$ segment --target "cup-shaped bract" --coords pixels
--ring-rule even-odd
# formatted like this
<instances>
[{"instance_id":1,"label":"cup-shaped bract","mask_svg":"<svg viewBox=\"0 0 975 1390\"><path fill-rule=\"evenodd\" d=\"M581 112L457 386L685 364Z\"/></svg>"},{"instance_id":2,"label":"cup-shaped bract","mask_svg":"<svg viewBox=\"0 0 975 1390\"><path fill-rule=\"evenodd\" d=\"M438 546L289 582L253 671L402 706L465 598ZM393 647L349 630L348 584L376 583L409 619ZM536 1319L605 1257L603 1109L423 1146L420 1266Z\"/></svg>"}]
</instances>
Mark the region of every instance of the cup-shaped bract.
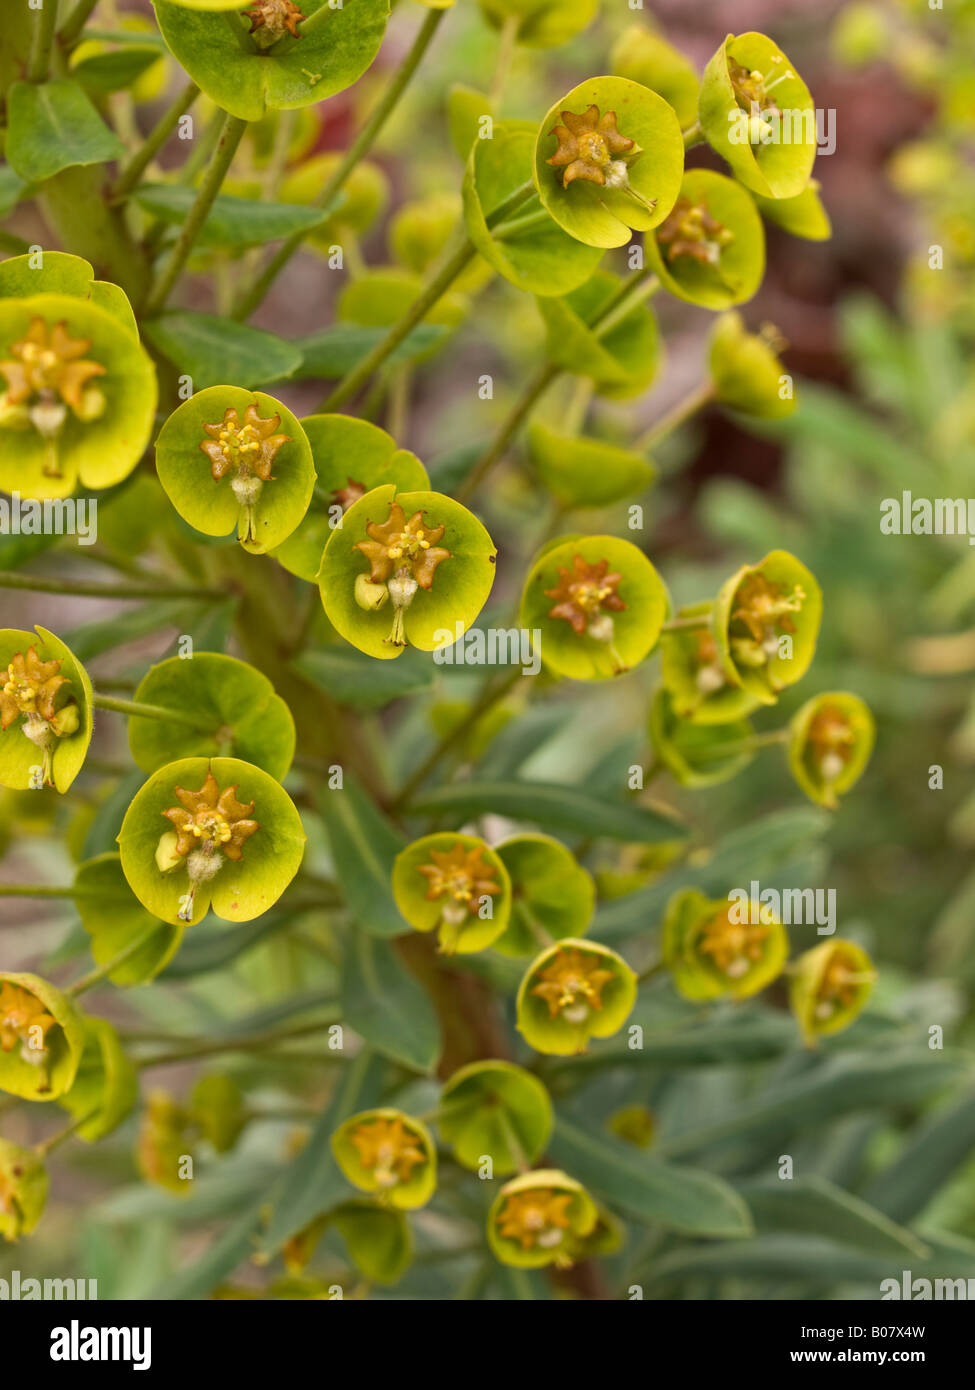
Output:
<instances>
[{"instance_id":1,"label":"cup-shaped bract","mask_svg":"<svg viewBox=\"0 0 975 1390\"><path fill-rule=\"evenodd\" d=\"M681 785L698 788L715 785L731 779L751 761L753 754L746 742L754 732L747 720L742 719L724 724L708 723L693 723L680 717L674 709L671 695L665 687L657 691L651 704L648 724L651 743L658 758Z\"/></svg>"},{"instance_id":2,"label":"cup-shaped bract","mask_svg":"<svg viewBox=\"0 0 975 1390\"><path fill-rule=\"evenodd\" d=\"M193 1157L192 1146L196 1136L196 1128L188 1109L178 1104L166 1091L154 1090L149 1095L141 1117L135 1155L138 1169L147 1182L183 1197L190 1195L194 1184L187 1178L192 1172L185 1159Z\"/></svg>"},{"instance_id":3,"label":"cup-shaped bract","mask_svg":"<svg viewBox=\"0 0 975 1390\"><path fill-rule=\"evenodd\" d=\"M781 690L797 682L806 672L814 655L822 614L822 593L812 573L790 553L776 549L755 565L743 565L722 587L713 605L712 628L723 668L729 680L743 687L764 704L774 704Z\"/></svg>"},{"instance_id":4,"label":"cup-shaped bract","mask_svg":"<svg viewBox=\"0 0 975 1390\"><path fill-rule=\"evenodd\" d=\"M389 11L389 0L345 0L339 7L328 0L262 0L233 6L235 13L220 13L215 6L187 8L176 0L155 0L156 18L167 46L192 79L224 110L245 121L258 121L271 109L289 110L317 103L353 85L371 64L382 42Z\"/></svg>"},{"instance_id":5,"label":"cup-shaped bract","mask_svg":"<svg viewBox=\"0 0 975 1390\"><path fill-rule=\"evenodd\" d=\"M352 505L372 489L391 483L400 491L429 490L429 479L423 464L408 450L398 448L394 439L384 430L368 421L341 414L323 414L303 418L301 424L311 447L317 478L317 493L302 523L283 544L275 549L274 556L287 570L310 582L317 580L325 544ZM319 504L318 497L328 498L327 503Z\"/></svg>"},{"instance_id":6,"label":"cup-shaped bract","mask_svg":"<svg viewBox=\"0 0 975 1390\"><path fill-rule=\"evenodd\" d=\"M235 1145L248 1120L248 1116L243 1094L235 1079L225 1073L213 1073L201 1077L195 1084L190 1098L189 1111L194 1121L218 1154L229 1152Z\"/></svg>"},{"instance_id":7,"label":"cup-shaped bract","mask_svg":"<svg viewBox=\"0 0 975 1390\"><path fill-rule=\"evenodd\" d=\"M155 371L136 334L129 304L117 286L108 287L115 295L104 299L64 292L5 298L0 305L0 488L37 500L70 497L79 483L87 489L104 489L119 483L135 469L150 439L157 397ZM52 274L47 283L59 283ZM84 282L94 292L96 284Z\"/></svg>"},{"instance_id":8,"label":"cup-shaped bract","mask_svg":"<svg viewBox=\"0 0 975 1390\"><path fill-rule=\"evenodd\" d=\"M30 973L0 972L0 1090L33 1101L54 1101L72 1087L84 1047L84 1025L82 1016L71 999L42 978Z\"/></svg>"},{"instance_id":9,"label":"cup-shaped bract","mask_svg":"<svg viewBox=\"0 0 975 1390\"><path fill-rule=\"evenodd\" d=\"M565 938L545 950L533 961L522 980L517 997L517 1025L526 1042L536 1051L548 1055L573 1055L585 1050L590 1039L610 1037L622 1027L636 1002L637 976L619 954L604 945L582 939Z\"/></svg>"},{"instance_id":10,"label":"cup-shaped bract","mask_svg":"<svg viewBox=\"0 0 975 1390\"><path fill-rule=\"evenodd\" d=\"M829 239L832 234L831 222L820 196L820 186L817 180L811 178L806 187L793 198L766 198L753 190L753 195L758 209L767 220L781 227L791 235L805 240L820 241Z\"/></svg>"},{"instance_id":11,"label":"cup-shaped bract","mask_svg":"<svg viewBox=\"0 0 975 1390\"><path fill-rule=\"evenodd\" d=\"M655 568L643 553L630 542L611 536L591 536L565 541L543 551L534 562L526 581L521 604L521 626L540 631L540 656L546 668L561 675L580 680L610 679L638 665L656 645L668 608L667 592Z\"/></svg>"},{"instance_id":12,"label":"cup-shaped bract","mask_svg":"<svg viewBox=\"0 0 975 1390\"><path fill-rule=\"evenodd\" d=\"M830 809L837 808L839 797L848 791L861 777L871 757L876 735L875 721L869 708L861 698L849 692L830 692L814 697L803 705L790 721L788 755L790 768L801 789L814 801Z\"/></svg>"},{"instance_id":13,"label":"cup-shaped bract","mask_svg":"<svg viewBox=\"0 0 975 1390\"><path fill-rule=\"evenodd\" d=\"M708 169L690 169L685 173L677 201L664 221L644 238L648 266L652 267L666 290L677 297L714 311L750 300L760 287L765 267L765 236L762 221L750 192L732 179Z\"/></svg>"},{"instance_id":14,"label":"cup-shaped bract","mask_svg":"<svg viewBox=\"0 0 975 1390\"><path fill-rule=\"evenodd\" d=\"M30 1234L38 1224L46 1203L49 1185L49 1177L43 1158L33 1149L26 1148L0 1137L0 1236L10 1242L15 1242L23 1235Z\"/></svg>"},{"instance_id":15,"label":"cup-shaped bract","mask_svg":"<svg viewBox=\"0 0 975 1390\"><path fill-rule=\"evenodd\" d=\"M816 113L809 90L783 51L766 35L752 31L737 36L729 34L708 64L702 79L699 103L699 119L705 135L712 147L727 160L737 178L748 188L768 198L792 198L801 193L809 181L817 150L818 135Z\"/></svg>"},{"instance_id":16,"label":"cup-shaped bract","mask_svg":"<svg viewBox=\"0 0 975 1390\"><path fill-rule=\"evenodd\" d=\"M509 1062L491 1060L472 1063L455 1071L445 1084L438 1109L437 1123L442 1138L453 1147L455 1157L462 1166L478 1172L486 1158L491 1160L493 1174L499 1176L511 1173L537 1160L544 1151L551 1134L553 1119L552 1103L544 1084L531 1073Z\"/></svg>"},{"instance_id":17,"label":"cup-shaped bract","mask_svg":"<svg viewBox=\"0 0 975 1390\"><path fill-rule=\"evenodd\" d=\"M350 507L330 536L322 557L319 585L325 613L341 636L364 653L384 659L398 657L408 644L428 652L453 643L474 623L489 595L494 582L496 547L480 521L459 503L442 494L424 490L398 492L393 483L374 488Z\"/></svg>"},{"instance_id":18,"label":"cup-shaped bract","mask_svg":"<svg viewBox=\"0 0 975 1390\"><path fill-rule=\"evenodd\" d=\"M270 680L250 664L221 653L199 652L189 661L176 656L151 667L135 691L134 700L200 718L199 730L178 719L132 717L128 724L129 747L136 764L149 774L180 757L235 756L264 770L281 782L291 766L295 745L295 724L288 706L275 692Z\"/></svg>"},{"instance_id":19,"label":"cup-shaped bract","mask_svg":"<svg viewBox=\"0 0 975 1390\"><path fill-rule=\"evenodd\" d=\"M118 988L146 984L163 970L179 949L186 929L186 923L172 924L158 920L147 910L133 893L122 870L119 854L107 852L81 863L75 876L76 908L84 928L90 938L90 949L97 966L108 965L140 939L143 943L110 971L109 978Z\"/></svg>"},{"instance_id":20,"label":"cup-shaped bract","mask_svg":"<svg viewBox=\"0 0 975 1390\"><path fill-rule=\"evenodd\" d=\"M243 548L258 555L281 544L297 527L307 512L315 486L315 472L310 445L298 420L284 405L262 392L250 392L234 386L213 386L200 391L181 404L166 421L155 444L158 477L175 509L186 522L205 535L223 537L235 530Z\"/></svg>"},{"instance_id":21,"label":"cup-shaped bract","mask_svg":"<svg viewBox=\"0 0 975 1390\"><path fill-rule=\"evenodd\" d=\"M478 837L454 832L439 832L414 841L395 858L391 885L398 909L411 927L421 932L437 931L440 950L446 954L478 952L494 944L508 926L511 910L511 880L499 854Z\"/></svg>"},{"instance_id":22,"label":"cup-shaped bract","mask_svg":"<svg viewBox=\"0 0 975 1390\"><path fill-rule=\"evenodd\" d=\"M628 244L633 231L647 231L661 224L677 198L684 165L684 145L678 117L665 99L640 84L620 77L600 76L578 85L551 108L538 130L535 152L535 182L543 206L570 235L593 247L610 248Z\"/></svg>"},{"instance_id":23,"label":"cup-shaped bract","mask_svg":"<svg viewBox=\"0 0 975 1390\"><path fill-rule=\"evenodd\" d=\"M83 765L91 739L93 724L91 682L83 666L59 638L38 625L34 633L12 629L0 629L0 785L17 791L51 786L62 793L68 790Z\"/></svg>"},{"instance_id":24,"label":"cup-shaped bract","mask_svg":"<svg viewBox=\"0 0 975 1390\"><path fill-rule=\"evenodd\" d=\"M301 819L288 793L266 772L237 758L183 758L156 771L136 794L125 815L118 838L122 870L134 894L151 915L175 926L196 924L211 907L216 916L228 921L247 922L268 910L288 887L301 863L305 842Z\"/></svg>"},{"instance_id":25,"label":"cup-shaped bract","mask_svg":"<svg viewBox=\"0 0 975 1390\"><path fill-rule=\"evenodd\" d=\"M691 127L697 119L698 98L700 83L696 70L685 55L645 22L630 24L615 41L609 62L615 74L645 86L662 96L674 109L682 129Z\"/></svg>"},{"instance_id":26,"label":"cup-shaped bract","mask_svg":"<svg viewBox=\"0 0 975 1390\"><path fill-rule=\"evenodd\" d=\"M337 1163L345 1177L356 1187L377 1197L384 1203L401 1210L415 1209L427 1204L436 1189L436 1152L431 1133L421 1121L395 1108L383 1107L357 1113L346 1120L331 1136L331 1147Z\"/></svg>"},{"instance_id":27,"label":"cup-shaped bract","mask_svg":"<svg viewBox=\"0 0 975 1390\"><path fill-rule=\"evenodd\" d=\"M675 895L668 904L664 920L662 950L664 965L670 970L677 990L686 998L697 1001L723 997L742 999L757 994L781 974L788 954L787 932L767 906L751 900L744 902L730 898L709 900L697 890L685 890Z\"/></svg>"},{"instance_id":28,"label":"cup-shaped bract","mask_svg":"<svg viewBox=\"0 0 975 1390\"><path fill-rule=\"evenodd\" d=\"M587 870L577 862L569 849L555 838L541 834L523 834L510 839L497 846L497 852L508 871L512 887L511 920L504 934L494 942L494 948L506 956L530 956L554 939L583 936L591 919L595 903L595 883Z\"/></svg>"},{"instance_id":29,"label":"cup-shaped bract","mask_svg":"<svg viewBox=\"0 0 975 1390\"><path fill-rule=\"evenodd\" d=\"M480 0L481 11L492 26L501 30L508 22L517 21L516 41L519 45L540 49L561 46L581 32L591 23L597 12L599 0ZM435 0L424 0L426 4Z\"/></svg>"},{"instance_id":30,"label":"cup-shaped bract","mask_svg":"<svg viewBox=\"0 0 975 1390\"><path fill-rule=\"evenodd\" d=\"M785 345L773 327L767 323L758 334L748 332L740 314L731 312L719 317L712 331L709 353L709 367L715 390L715 397L722 404L742 413L764 419L784 418L794 411L797 403L793 378L785 369L777 354Z\"/></svg>"},{"instance_id":31,"label":"cup-shaped bract","mask_svg":"<svg viewBox=\"0 0 975 1390\"><path fill-rule=\"evenodd\" d=\"M600 440L556 433L538 421L529 427L529 442L533 461L542 482L560 502L572 507L600 507L643 492L654 480L656 471L652 463L640 454Z\"/></svg>"},{"instance_id":32,"label":"cup-shaped bract","mask_svg":"<svg viewBox=\"0 0 975 1390\"><path fill-rule=\"evenodd\" d=\"M530 179L536 138L536 128L529 122L504 121L495 123L491 140L475 139L468 159L463 186L464 215L469 235L486 261L517 288L538 295L565 295L585 282L595 270L604 252L573 237L545 209L529 203L515 210L508 219L492 230L486 219L510 196Z\"/></svg>"},{"instance_id":33,"label":"cup-shaped bract","mask_svg":"<svg viewBox=\"0 0 975 1390\"><path fill-rule=\"evenodd\" d=\"M713 602L707 600L680 608L678 619L701 618L701 625L675 629L661 633L661 672L664 685L669 693L671 706L677 717L698 724L726 724L740 719L760 706L761 702L756 696L731 680L725 670L712 629Z\"/></svg>"},{"instance_id":34,"label":"cup-shaped bract","mask_svg":"<svg viewBox=\"0 0 975 1390\"><path fill-rule=\"evenodd\" d=\"M581 1255L580 1244L595 1228L598 1215L596 1205L582 1185L560 1170L537 1169L522 1174L503 1185L492 1205L488 1216L487 1231L489 1245L500 1262L517 1268L536 1269L553 1264L565 1268Z\"/></svg>"},{"instance_id":35,"label":"cup-shaped bract","mask_svg":"<svg viewBox=\"0 0 975 1390\"><path fill-rule=\"evenodd\" d=\"M849 940L833 938L803 953L791 966L789 988L790 1004L806 1046L814 1046L819 1037L842 1031L859 1016L873 990L876 974L871 958L860 946Z\"/></svg>"},{"instance_id":36,"label":"cup-shaped bract","mask_svg":"<svg viewBox=\"0 0 975 1390\"><path fill-rule=\"evenodd\" d=\"M76 1132L84 1141L93 1142L115 1130L133 1109L138 1095L138 1081L135 1067L124 1051L116 1029L107 1020L89 1017L84 1019L84 1047L74 1081L70 1089L58 1098L58 1104L79 1120L85 1119Z\"/></svg>"},{"instance_id":37,"label":"cup-shaped bract","mask_svg":"<svg viewBox=\"0 0 975 1390\"><path fill-rule=\"evenodd\" d=\"M660 372L663 354L657 322L652 309L635 294L630 308L617 309L618 298L625 293L625 281L610 272L599 269L583 286L564 297L543 297L535 300L546 326L546 347L550 360L564 371L593 380L597 394L615 399L627 399L641 394Z\"/></svg>"}]
</instances>

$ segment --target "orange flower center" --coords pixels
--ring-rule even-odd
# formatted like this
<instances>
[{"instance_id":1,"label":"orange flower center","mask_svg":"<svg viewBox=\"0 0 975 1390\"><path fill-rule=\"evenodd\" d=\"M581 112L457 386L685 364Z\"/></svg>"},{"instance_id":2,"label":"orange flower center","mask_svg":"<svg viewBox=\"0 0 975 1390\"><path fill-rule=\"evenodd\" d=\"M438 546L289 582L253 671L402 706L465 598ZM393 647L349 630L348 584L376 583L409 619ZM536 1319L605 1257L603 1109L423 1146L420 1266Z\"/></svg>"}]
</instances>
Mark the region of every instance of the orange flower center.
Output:
<instances>
[{"instance_id":1,"label":"orange flower center","mask_svg":"<svg viewBox=\"0 0 975 1390\"><path fill-rule=\"evenodd\" d=\"M553 1248L563 1243L564 1233L569 1227L568 1208L571 1202L571 1194L555 1192L545 1187L533 1191L514 1193L508 1196L498 1219L500 1234L507 1239L517 1241L525 1251L536 1247Z\"/></svg>"},{"instance_id":2,"label":"orange flower center","mask_svg":"<svg viewBox=\"0 0 975 1390\"><path fill-rule=\"evenodd\" d=\"M700 954L710 956L718 970L731 979L739 979L746 975L751 966L761 960L769 930L768 925L732 922L726 912L718 915L705 925L698 949Z\"/></svg>"},{"instance_id":3,"label":"orange flower center","mask_svg":"<svg viewBox=\"0 0 975 1390\"><path fill-rule=\"evenodd\" d=\"M575 1024L582 1023L594 1011L602 1008L602 990L613 977L613 972L603 966L600 955L584 953L576 948L560 953L542 970L530 993L545 1000L552 1018L560 1016L567 1022Z\"/></svg>"},{"instance_id":4,"label":"orange flower center","mask_svg":"<svg viewBox=\"0 0 975 1390\"><path fill-rule=\"evenodd\" d=\"M414 1168L427 1160L417 1136L410 1132L400 1119L380 1119L362 1123L353 1130L349 1137L358 1154L360 1165L372 1173L381 1187L387 1188L410 1180Z\"/></svg>"}]
</instances>

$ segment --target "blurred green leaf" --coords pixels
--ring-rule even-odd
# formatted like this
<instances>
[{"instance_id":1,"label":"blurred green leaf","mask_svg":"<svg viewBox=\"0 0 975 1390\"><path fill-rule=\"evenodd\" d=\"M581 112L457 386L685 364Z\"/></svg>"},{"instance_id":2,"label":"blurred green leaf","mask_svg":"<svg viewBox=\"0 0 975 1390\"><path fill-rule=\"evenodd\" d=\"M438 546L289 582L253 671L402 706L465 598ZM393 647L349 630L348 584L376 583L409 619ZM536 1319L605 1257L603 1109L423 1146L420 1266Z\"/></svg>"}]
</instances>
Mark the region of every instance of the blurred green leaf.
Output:
<instances>
[{"instance_id":1,"label":"blurred green leaf","mask_svg":"<svg viewBox=\"0 0 975 1390\"><path fill-rule=\"evenodd\" d=\"M457 783L421 793L411 802L411 812L462 820L484 814L495 814L570 832L638 843L648 843L682 839L687 833L686 828L675 819L649 807L594 797L580 788L563 784L513 780Z\"/></svg>"},{"instance_id":2,"label":"blurred green leaf","mask_svg":"<svg viewBox=\"0 0 975 1390\"><path fill-rule=\"evenodd\" d=\"M343 1022L377 1051L395 1061L425 1073L431 1072L439 1054L440 1038L437 1018L425 990L406 972L389 944L371 939L365 932L354 932L348 937L342 988Z\"/></svg>"}]
</instances>

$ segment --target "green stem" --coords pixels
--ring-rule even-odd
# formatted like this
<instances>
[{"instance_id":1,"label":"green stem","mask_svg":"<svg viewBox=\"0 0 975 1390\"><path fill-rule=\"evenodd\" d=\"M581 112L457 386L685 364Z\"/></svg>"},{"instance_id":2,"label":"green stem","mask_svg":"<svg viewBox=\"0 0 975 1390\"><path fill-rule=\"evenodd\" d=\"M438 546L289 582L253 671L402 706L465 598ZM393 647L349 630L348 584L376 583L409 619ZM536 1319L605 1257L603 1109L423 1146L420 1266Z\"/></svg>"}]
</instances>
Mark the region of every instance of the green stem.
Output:
<instances>
[{"instance_id":1,"label":"green stem","mask_svg":"<svg viewBox=\"0 0 975 1390\"><path fill-rule=\"evenodd\" d=\"M16 255L25 254L30 250L30 243L25 239L4 229L0 229L0 248Z\"/></svg>"},{"instance_id":2,"label":"green stem","mask_svg":"<svg viewBox=\"0 0 975 1390\"><path fill-rule=\"evenodd\" d=\"M29 61L26 75L28 81L36 83L45 82L49 72L56 28L58 4L56 0L42 0L42 7L35 14Z\"/></svg>"},{"instance_id":3,"label":"green stem","mask_svg":"<svg viewBox=\"0 0 975 1390\"><path fill-rule=\"evenodd\" d=\"M713 382L708 380L675 404L660 420L639 437L633 447L636 452L648 452L664 438L684 424L698 412L715 399L715 387Z\"/></svg>"},{"instance_id":4,"label":"green stem","mask_svg":"<svg viewBox=\"0 0 975 1390\"><path fill-rule=\"evenodd\" d=\"M225 600L231 595L224 590L185 586L173 586L133 583L105 583L81 581L67 581L26 574L0 572L0 589L4 588L62 595L125 599L170 598L209 600Z\"/></svg>"},{"instance_id":5,"label":"green stem","mask_svg":"<svg viewBox=\"0 0 975 1390\"><path fill-rule=\"evenodd\" d=\"M143 174L157 154L166 143L182 117L194 103L200 90L195 82L190 81L180 92L145 139L142 145L122 170L111 192L111 200L116 201L122 199L138 184Z\"/></svg>"},{"instance_id":6,"label":"green stem","mask_svg":"<svg viewBox=\"0 0 975 1390\"><path fill-rule=\"evenodd\" d=\"M50 1154L53 1150L70 1137L98 1113L97 1107L72 1120L68 1125L57 1131L46 1139L34 1145L34 1152L43 1158Z\"/></svg>"},{"instance_id":7,"label":"green stem","mask_svg":"<svg viewBox=\"0 0 975 1390\"><path fill-rule=\"evenodd\" d=\"M368 153L409 84L446 12L442 9L432 9L426 16L410 51L364 127L353 142L342 161L315 201L317 206L327 206L341 190L362 158ZM307 233L292 235L279 249L239 302L234 317L242 320L248 318L261 303L280 272L299 248Z\"/></svg>"},{"instance_id":8,"label":"green stem","mask_svg":"<svg viewBox=\"0 0 975 1390\"><path fill-rule=\"evenodd\" d=\"M407 803L448 751L458 743L474 726L483 714L503 698L522 676L521 667L512 669L500 682L490 681L483 692L460 721L439 741L431 752L408 778L387 807L393 813Z\"/></svg>"},{"instance_id":9,"label":"green stem","mask_svg":"<svg viewBox=\"0 0 975 1390\"><path fill-rule=\"evenodd\" d=\"M456 500L464 502L471 497L486 475L505 455L512 441L537 402L551 384L561 373L561 368L548 362L531 379L503 422L494 440L477 461L472 469L455 493Z\"/></svg>"},{"instance_id":10,"label":"green stem","mask_svg":"<svg viewBox=\"0 0 975 1390\"><path fill-rule=\"evenodd\" d=\"M136 1065L141 1070L190 1060L229 1051L260 1051L280 1043L302 1038L330 1028L341 1015L340 1007L336 1004L332 1018L322 1021L245 1037L206 1040L191 1046L139 1060ZM317 1061L328 1061L341 1060L344 1054L330 1053Z\"/></svg>"},{"instance_id":11,"label":"green stem","mask_svg":"<svg viewBox=\"0 0 975 1390\"><path fill-rule=\"evenodd\" d=\"M739 753L759 751L764 748L781 744L790 738L790 731L787 727L781 729L736 740L713 745L696 750L695 757L707 760L732 757Z\"/></svg>"},{"instance_id":12,"label":"green stem","mask_svg":"<svg viewBox=\"0 0 975 1390\"><path fill-rule=\"evenodd\" d=\"M100 0L78 0L77 4L63 25L58 36L61 43L64 48L71 46L79 39L92 12Z\"/></svg>"},{"instance_id":13,"label":"green stem","mask_svg":"<svg viewBox=\"0 0 975 1390\"><path fill-rule=\"evenodd\" d=\"M487 474L505 455L513 439L543 393L563 373L563 368L549 361L529 382L502 424L497 435L454 494L458 502L469 499ZM660 282L649 268L645 267L628 278L587 325L599 339L603 337L641 300L660 289Z\"/></svg>"},{"instance_id":14,"label":"green stem","mask_svg":"<svg viewBox=\"0 0 975 1390\"><path fill-rule=\"evenodd\" d=\"M183 225L178 239L151 289L144 306L145 316L151 316L161 312L187 260L227 174L248 123L239 117L227 114L211 161L200 187L195 201Z\"/></svg>"},{"instance_id":15,"label":"green stem","mask_svg":"<svg viewBox=\"0 0 975 1390\"><path fill-rule=\"evenodd\" d=\"M96 692L93 697L93 703L96 708L126 715L130 717L144 718L179 724L202 732L215 733L216 727L212 719L206 720L171 708L150 703L108 696Z\"/></svg>"},{"instance_id":16,"label":"green stem","mask_svg":"<svg viewBox=\"0 0 975 1390\"><path fill-rule=\"evenodd\" d=\"M477 248L468 237L445 264L401 319L355 368L338 384L319 409L325 413L335 411L356 393L439 301L477 253ZM503 221L535 192L534 185L529 181L516 190L486 219L489 228Z\"/></svg>"},{"instance_id":17,"label":"green stem","mask_svg":"<svg viewBox=\"0 0 975 1390\"><path fill-rule=\"evenodd\" d=\"M488 104L493 111L500 102L510 67L522 20L519 14L511 14L505 19L501 29L497 61L493 77L488 91Z\"/></svg>"},{"instance_id":18,"label":"green stem","mask_svg":"<svg viewBox=\"0 0 975 1390\"><path fill-rule=\"evenodd\" d=\"M138 953L158 930L158 922L154 924L144 932L139 934L109 961L82 976L64 991L68 996L77 997L99 983L118 967Z\"/></svg>"},{"instance_id":19,"label":"green stem","mask_svg":"<svg viewBox=\"0 0 975 1390\"><path fill-rule=\"evenodd\" d=\"M692 125L682 132L685 149L691 148L705 141L705 137L699 121L695 121Z\"/></svg>"}]
</instances>

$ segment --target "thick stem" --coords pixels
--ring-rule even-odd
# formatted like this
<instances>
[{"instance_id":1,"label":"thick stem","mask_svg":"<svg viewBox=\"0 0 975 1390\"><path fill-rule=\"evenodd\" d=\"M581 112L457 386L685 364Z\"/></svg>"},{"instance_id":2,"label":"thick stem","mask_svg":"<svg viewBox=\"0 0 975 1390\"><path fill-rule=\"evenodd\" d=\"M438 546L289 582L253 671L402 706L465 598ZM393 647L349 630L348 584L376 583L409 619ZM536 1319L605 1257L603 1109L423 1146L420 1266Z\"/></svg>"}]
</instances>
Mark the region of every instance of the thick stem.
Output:
<instances>
[{"instance_id":1,"label":"thick stem","mask_svg":"<svg viewBox=\"0 0 975 1390\"><path fill-rule=\"evenodd\" d=\"M411 49L365 126L353 142L342 161L315 201L318 206L327 207L340 191L361 159L368 153L412 78L446 12L443 8L428 11ZM248 318L262 302L278 275L301 245L307 232L293 235L279 249L239 302L234 317L242 320Z\"/></svg>"},{"instance_id":2,"label":"thick stem","mask_svg":"<svg viewBox=\"0 0 975 1390\"><path fill-rule=\"evenodd\" d=\"M648 452L668 435L683 425L697 413L715 399L715 384L710 380L704 382L697 388L675 404L658 422L650 427L636 442L633 447L636 452Z\"/></svg>"},{"instance_id":3,"label":"thick stem","mask_svg":"<svg viewBox=\"0 0 975 1390\"><path fill-rule=\"evenodd\" d=\"M705 142L705 137L699 121L696 121L682 133L685 150Z\"/></svg>"},{"instance_id":4,"label":"thick stem","mask_svg":"<svg viewBox=\"0 0 975 1390\"><path fill-rule=\"evenodd\" d=\"M122 170L110 194L114 200L122 199L138 184L143 174L157 154L166 143L177 126L181 117L190 109L199 94L200 89L195 82L190 81L179 93L171 105L160 118L153 130L147 135L142 145Z\"/></svg>"},{"instance_id":5,"label":"thick stem","mask_svg":"<svg viewBox=\"0 0 975 1390\"><path fill-rule=\"evenodd\" d=\"M77 4L63 25L58 36L62 46L66 48L72 45L80 38L88 19L99 0L78 0Z\"/></svg>"},{"instance_id":6,"label":"thick stem","mask_svg":"<svg viewBox=\"0 0 975 1390\"><path fill-rule=\"evenodd\" d=\"M439 301L477 253L477 249L471 239L467 238L437 274L407 312L366 357L336 387L319 409L326 413L336 410L356 393ZM534 185L529 181L517 189L487 218L488 227L492 227L503 221L535 192Z\"/></svg>"},{"instance_id":7,"label":"thick stem","mask_svg":"<svg viewBox=\"0 0 975 1390\"><path fill-rule=\"evenodd\" d=\"M161 312L190 254L210 210L227 174L248 122L227 113L215 151L194 203L184 223L176 244L161 270L147 298L144 309L145 316L151 316Z\"/></svg>"},{"instance_id":8,"label":"thick stem","mask_svg":"<svg viewBox=\"0 0 975 1390\"><path fill-rule=\"evenodd\" d=\"M0 588L75 596L124 599L169 598L208 600L224 600L231 596L224 590L186 586L131 583L106 583L82 581L66 581L27 574L0 572Z\"/></svg>"},{"instance_id":9,"label":"thick stem","mask_svg":"<svg viewBox=\"0 0 975 1390\"><path fill-rule=\"evenodd\" d=\"M703 614L698 616L682 617L669 620L662 624L661 631L668 632L686 630L702 630L708 628L710 624L710 614Z\"/></svg>"},{"instance_id":10,"label":"thick stem","mask_svg":"<svg viewBox=\"0 0 975 1390\"><path fill-rule=\"evenodd\" d=\"M37 84L45 81L49 72L57 20L58 0L42 0L42 7L35 11L31 48L26 79Z\"/></svg>"},{"instance_id":11,"label":"thick stem","mask_svg":"<svg viewBox=\"0 0 975 1390\"><path fill-rule=\"evenodd\" d=\"M216 732L216 727L212 720L206 720L171 708L150 703L107 696L96 692L93 697L93 703L96 708L126 715L130 717L144 718L180 724L203 732L212 733Z\"/></svg>"}]
</instances>

